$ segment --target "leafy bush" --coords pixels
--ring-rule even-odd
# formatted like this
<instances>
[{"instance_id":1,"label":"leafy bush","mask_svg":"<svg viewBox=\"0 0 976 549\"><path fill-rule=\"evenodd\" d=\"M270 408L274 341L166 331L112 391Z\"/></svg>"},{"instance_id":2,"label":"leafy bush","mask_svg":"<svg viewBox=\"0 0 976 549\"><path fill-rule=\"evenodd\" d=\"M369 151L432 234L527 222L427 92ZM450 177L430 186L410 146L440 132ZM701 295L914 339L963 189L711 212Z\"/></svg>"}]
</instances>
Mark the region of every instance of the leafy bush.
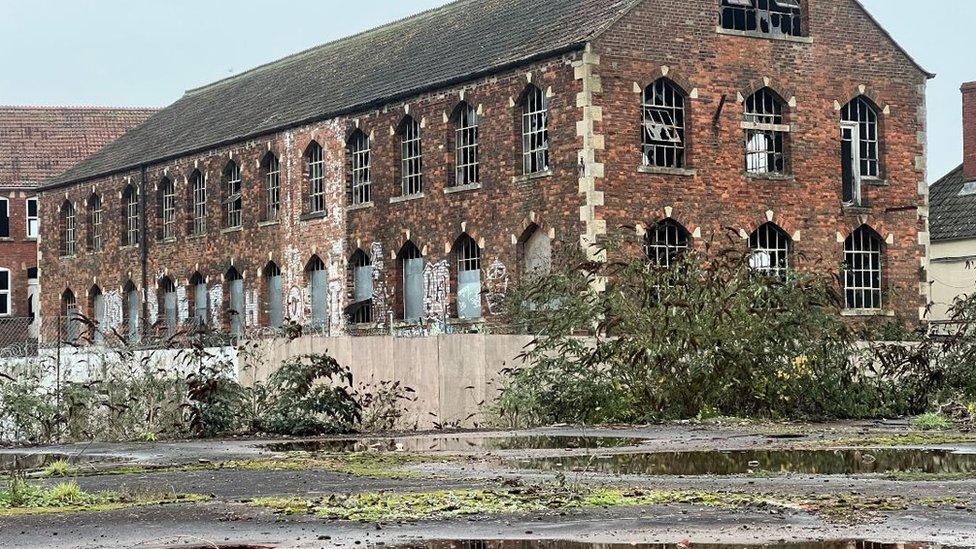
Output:
<instances>
[{"instance_id":1,"label":"leafy bush","mask_svg":"<svg viewBox=\"0 0 976 549\"><path fill-rule=\"evenodd\" d=\"M261 415L262 430L275 434L300 436L351 432L362 417L362 408L352 392L353 377L349 369L342 366L331 356L315 354L297 357L286 362L269 378L266 400L267 408Z\"/></svg>"}]
</instances>

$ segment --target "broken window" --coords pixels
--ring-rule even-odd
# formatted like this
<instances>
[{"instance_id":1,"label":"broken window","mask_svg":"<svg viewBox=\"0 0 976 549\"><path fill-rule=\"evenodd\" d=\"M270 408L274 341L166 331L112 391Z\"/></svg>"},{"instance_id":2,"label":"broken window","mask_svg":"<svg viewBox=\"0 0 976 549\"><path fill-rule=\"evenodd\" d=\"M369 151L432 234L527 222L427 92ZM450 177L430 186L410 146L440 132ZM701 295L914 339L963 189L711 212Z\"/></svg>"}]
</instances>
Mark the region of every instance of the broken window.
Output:
<instances>
[{"instance_id":1,"label":"broken window","mask_svg":"<svg viewBox=\"0 0 976 549\"><path fill-rule=\"evenodd\" d=\"M662 78L645 88L643 95L642 150L644 166L672 168L683 168L685 164L685 98L683 92L670 80Z\"/></svg>"},{"instance_id":2,"label":"broken window","mask_svg":"<svg viewBox=\"0 0 976 549\"><path fill-rule=\"evenodd\" d=\"M0 198L0 238L5 238L10 236L10 222L9 201L5 198Z\"/></svg>"},{"instance_id":3,"label":"broken window","mask_svg":"<svg viewBox=\"0 0 976 549\"><path fill-rule=\"evenodd\" d=\"M39 203L37 198L28 198L26 201L26 209L27 213L26 218L26 234L28 238L39 238Z\"/></svg>"},{"instance_id":4,"label":"broken window","mask_svg":"<svg viewBox=\"0 0 976 549\"><path fill-rule=\"evenodd\" d=\"M455 243L454 251L457 258L458 274L457 306L458 318L470 320L482 318L481 299L481 249L472 237L464 233Z\"/></svg>"},{"instance_id":5,"label":"broken window","mask_svg":"<svg viewBox=\"0 0 976 549\"><path fill-rule=\"evenodd\" d=\"M161 227L160 238L163 240L171 239L176 237L176 196L174 183L169 178L164 178L160 184L160 211Z\"/></svg>"},{"instance_id":6,"label":"broken window","mask_svg":"<svg viewBox=\"0 0 976 549\"><path fill-rule=\"evenodd\" d=\"M200 236L205 234L207 229L207 195L206 182L205 178L199 170L193 172L190 178L191 182L191 227L190 234L194 236Z\"/></svg>"},{"instance_id":7,"label":"broken window","mask_svg":"<svg viewBox=\"0 0 976 549\"><path fill-rule=\"evenodd\" d=\"M178 316L176 287L173 281L168 277L163 277L159 283L159 290L162 296L163 326L167 337L171 337L175 335L178 327Z\"/></svg>"},{"instance_id":8,"label":"broken window","mask_svg":"<svg viewBox=\"0 0 976 549\"><path fill-rule=\"evenodd\" d=\"M787 160L786 149L790 127L785 122L783 100L774 92L768 88L763 88L747 98L745 104L745 114L742 126L745 132L746 147L745 158L745 168L747 173L784 175L787 171Z\"/></svg>"},{"instance_id":9,"label":"broken window","mask_svg":"<svg viewBox=\"0 0 976 549\"><path fill-rule=\"evenodd\" d=\"M720 26L725 29L776 36L801 36L803 31L802 8L799 0L721 0Z\"/></svg>"},{"instance_id":10,"label":"broken window","mask_svg":"<svg viewBox=\"0 0 976 549\"><path fill-rule=\"evenodd\" d=\"M192 275L190 279L190 284L193 290L194 320L197 326L203 326L207 325L209 316L209 296L206 279L198 272Z\"/></svg>"},{"instance_id":11,"label":"broken window","mask_svg":"<svg viewBox=\"0 0 976 549\"><path fill-rule=\"evenodd\" d=\"M399 134L401 149L401 176L402 196L411 196L421 194L423 190L423 175L421 129L420 123L410 116L406 116L401 123Z\"/></svg>"},{"instance_id":12,"label":"broken window","mask_svg":"<svg viewBox=\"0 0 976 549\"><path fill-rule=\"evenodd\" d=\"M12 314L11 291L11 278L10 271L4 268L0 268L0 316L9 316Z\"/></svg>"},{"instance_id":13,"label":"broken window","mask_svg":"<svg viewBox=\"0 0 976 549\"><path fill-rule=\"evenodd\" d=\"M283 322L282 305L283 288L281 271L275 262L269 262L264 271L266 293L265 298L267 309L267 320L269 328L280 328Z\"/></svg>"},{"instance_id":14,"label":"broken window","mask_svg":"<svg viewBox=\"0 0 976 549\"><path fill-rule=\"evenodd\" d=\"M536 225L532 225L528 231L528 237L524 239L524 243L522 248L523 258L523 274L531 278L536 278L545 276L550 273L552 265L552 245L550 237L546 232Z\"/></svg>"},{"instance_id":15,"label":"broken window","mask_svg":"<svg viewBox=\"0 0 976 549\"><path fill-rule=\"evenodd\" d=\"M325 196L324 150L318 143L313 141L309 146L306 152L305 158L306 166L306 172L308 179L308 213L323 213L326 211Z\"/></svg>"},{"instance_id":16,"label":"broken window","mask_svg":"<svg viewBox=\"0 0 976 549\"><path fill-rule=\"evenodd\" d=\"M785 280L790 268L790 258L792 243L790 238L783 230L773 223L765 223L750 235L749 244L750 249L749 266L754 272Z\"/></svg>"},{"instance_id":17,"label":"broken window","mask_svg":"<svg viewBox=\"0 0 976 549\"><path fill-rule=\"evenodd\" d=\"M139 242L140 219L139 212L138 194L132 185L127 185L122 194L123 210L123 218L125 221L125 229L123 233L123 246L137 246Z\"/></svg>"},{"instance_id":18,"label":"broken window","mask_svg":"<svg viewBox=\"0 0 976 549\"><path fill-rule=\"evenodd\" d=\"M669 268L689 249L690 235L684 227L672 219L666 219L656 223L644 236L644 251L652 265L663 268Z\"/></svg>"},{"instance_id":19,"label":"broken window","mask_svg":"<svg viewBox=\"0 0 976 549\"><path fill-rule=\"evenodd\" d=\"M264 220L269 222L278 220L281 205L280 198L280 161L273 153L269 152L265 157L263 164L265 187L264 195L265 197L265 205Z\"/></svg>"},{"instance_id":20,"label":"broken window","mask_svg":"<svg viewBox=\"0 0 976 549\"><path fill-rule=\"evenodd\" d=\"M70 289L66 289L62 295L61 306L61 312L62 316L61 323L61 340L71 343L77 342L79 338L80 326L80 322L75 295Z\"/></svg>"},{"instance_id":21,"label":"broken window","mask_svg":"<svg viewBox=\"0 0 976 549\"><path fill-rule=\"evenodd\" d=\"M242 182L240 166L235 162L231 161L226 167L224 171L224 194L223 198L224 228L239 228L242 224Z\"/></svg>"},{"instance_id":22,"label":"broken window","mask_svg":"<svg viewBox=\"0 0 976 549\"><path fill-rule=\"evenodd\" d=\"M89 226L88 237L88 245L93 252L98 252L102 251L104 242L102 231L102 201L100 195L94 194L89 198L88 205L88 222Z\"/></svg>"},{"instance_id":23,"label":"broken window","mask_svg":"<svg viewBox=\"0 0 976 549\"><path fill-rule=\"evenodd\" d=\"M875 179L880 176L879 129L877 109L865 98L861 95L850 102L842 109L841 124L842 150L842 186L843 202L848 205L862 205L861 183L863 179Z\"/></svg>"},{"instance_id":24,"label":"broken window","mask_svg":"<svg viewBox=\"0 0 976 549\"><path fill-rule=\"evenodd\" d=\"M371 175L370 140L368 136L361 131L357 129L350 139L348 147L350 170L350 182L351 202L354 206L371 202Z\"/></svg>"},{"instance_id":25,"label":"broken window","mask_svg":"<svg viewBox=\"0 0 976 549\"><path fill-rule=\"evenodd\" d=\"M308 277L311 311L311 320L310 324L315 327L326 327L328 319L328 298L327 275L326 267L323 261L317 256L313 256L306 268L306 272Z\"/></svg>"},{"instance_id":26,"label":"broken window","mask_svg":"<svg viewBox=\"0 0 976 549\"><path fill-rule=\"evenodd\" d=\"M61 228L60 233L61 238L60 247L60 255L63 257L75 256L75 243L76 227L75 210L73 204L69 201L65 201L62 206L60 218Z\"/></svg>"},{"instance_id":27,"label":"broken window","mask_svg":"<svg viewBox=\"0 0 976 549\"><path fill-rule=\"evenodd\" d=\"M127 329L128 340L133 343L139 341L139 319L140 305L138 291L136 287L132 281L128 281L124 287L125 297L125 305Z\"/></svg>"},{"instance_id":28,"label":"broken window","mask_svg":"<svg viewBox=\"0 0 976 549\"><path fill-rule=\"evenodd\" d=\"M549 171L548 103L545 93L535 85L530 85L526 90L522 99L523 174L529 175Z\"/></svg>"},{"instance_id":29,"label":"broken window","mask_svg":"<svg viewBox=\"0 0 976 549\"><path fill-rule=\"evenodd\" d=\"M227 312L231 335L237 337L244 336L245 300L244 281L242 276L236 268L231 267L226 274L226 279L229 291L228 308Z\"/></svg>"},{"instance_id":30,"label":"broken window","mask_svg":"<svg viewBox=\"0 0 976 549\"><path fill-rule=\"evenodd\" d=\"M93 314L92 341L96 344L100 344L104 342L104 333L107 328L106 323L106 308L103 294L100 288L96 285L91 288L90 293L90 298L91 310Z\"/></svg>"},{"instance_id":31,"label":"broken window","mask_svg":"<svg viewBox=\"0 0 976 549\"><path fill-rule=\"evenodd\" d=\"M362 250L357 250L351 260L351 265L353 277L353 303L350 309L352 323L367 323L372 322L373 273L372 263L368 255Z\"/></svg>"},{"instance_id":32,"label":"broken window","mask_svg":"<svg viewBox=\"0 0 976 549\"><path fill-rule=\"evenodd\" d=\"M407 241L401 249L398 255L403 276L403 320L418 321L424 317L424 298L425 294L424 283L424 273L425 263L421 250L411 241Z\"/></svg>"},{"instance_id":33,"label":"broken window","mask_svg":"<svg viewBox=\"0 0 976 549\"><path fill-rule=\"evenodd\" d=\"M845 240L844 284L846 308L853 310L878 310L882 308L882 238L868 226L862 226L857 229Z\"/></svg>"},{"instance_id":34,"label":"broken window","mask_svg":"<svg viewBox=\"0 0 976 549\"><path fill-rule=\"evenodd\" d=\"M458 106L455 122L455 172L454 185L459 186L476 184L480 182L479 151L479 117L475 108L465 102Z\"/></svg>"}]
</instances>

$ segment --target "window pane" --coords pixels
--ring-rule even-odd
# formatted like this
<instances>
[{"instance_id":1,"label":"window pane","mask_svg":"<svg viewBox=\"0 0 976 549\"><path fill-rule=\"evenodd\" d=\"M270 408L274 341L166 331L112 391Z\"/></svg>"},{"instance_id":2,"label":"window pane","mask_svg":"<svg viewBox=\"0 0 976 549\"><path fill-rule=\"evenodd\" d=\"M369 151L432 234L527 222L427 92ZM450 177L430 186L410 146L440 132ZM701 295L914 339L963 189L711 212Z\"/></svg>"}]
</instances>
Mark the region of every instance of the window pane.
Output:
<instances>
[{"instance_id":1,"label":"window pane","mask_svg":"<svg viewBox=\"0 0 976 549\"><path fill-rule=\"evenodd\" d=\"M425 262L423 258L412 258L404 261L404 318L407 320L418 320L422 318L424 313L424 272Z\"/></svg>"}]
</instances>

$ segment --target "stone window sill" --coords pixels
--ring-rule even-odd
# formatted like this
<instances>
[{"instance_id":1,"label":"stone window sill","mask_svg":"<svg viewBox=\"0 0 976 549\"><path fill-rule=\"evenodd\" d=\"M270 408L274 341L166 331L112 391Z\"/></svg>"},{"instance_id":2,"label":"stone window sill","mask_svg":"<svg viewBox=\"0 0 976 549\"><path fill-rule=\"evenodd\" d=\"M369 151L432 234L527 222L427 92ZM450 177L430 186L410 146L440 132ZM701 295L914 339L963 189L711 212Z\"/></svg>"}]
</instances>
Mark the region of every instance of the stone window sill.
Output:
<instances>
[{"instance_id":1,"label":"stone window sill","mask_svg":"<svg viewBox=\"0 0 976 549\"><path fill-rule=\"evenodd\" d=\"M697 171L694 169L680 168L662 167L656 166L640 165L637 169L637 173L664 175L669 175L693 177L697 175Z\"/></svg>"},{"instance_id":2,"label":"stone window sill","mask_svg":"<svg viewBox=\"0 0 976 549\"><path fill-rule=\"evenodd\" d=\"M173 237L167 237L169 238L164 238L160 240L159 239L159 243L164 245L173 244L177 242L177 238Z\"/></svg>"},{"instance_id":3,"label":"stone window sill","mask_svg":"<svg viewBox=\"0 0 976 549\"><path fill-rule=\"evenodd\" d=\"M258 223L258 227L261 228L270 227L279 225L280 222L277 220L268 220L266 221L262 221Z\"/></svg>"},{"instance_id":4,"label":"stone window sill","mask_svg":"<svg viewBox=\"0 0 976 549\"><path fill-rule=\"evenodd\" d=\"M13 238L9 237L0 237L0 242L13 242L14 240Z\"/></svg>"},{"instance_id":5,"label":"stone window sill","mask_svg":"<svg viewBox=\"0 0 976 549\"><path fill-rule=\"evenodd\" d=\"M62 255L58 257L60 258L58 259L67 260L71 260L76 258L78 256L74 255Z\"/></svg>"},{"instance_id":6,"label":"stone window sill","mask_svg":"<svg viewBox=\"0 0 976 549\"><path fill-rule=\"evenodd\" d=\"M347 207L347 212L351 212L356 211L369 209L374 207L374 202L370 201L371 202L366 202L358 204L351 205Z\"/></svg>"},{"instance_id":7,"label":"stone window sill","mask_svg":"<svg viewBox=\"0 0 976 549\"><path fill-rule=\"evenodd\" d=\"M769 181L792 182L796 180L794 175L767 173L765 174L749 173L748 172L744 174L746 178L753 180Z\"/></svg>"},{"instance_id":8,"label":"stone window sill","mask_svg":"<svg viewBox=\"0 0 976 549\"><path fill-rule=\"evenodd\" d=\"M879 178L864 177L861 181L865 184L875 186L890 186L890 184L887 180Z\"/></svg>"},{"instance_id":9,"label":"stone window sill","mask_svg":"<svg viewBox=\"0 0 976 549\"><path fill-rule=\"evenodd\" d=\"M137 245L126 245L120 247L120 251L133 251L138 250L139 246Z\"/></svg>"},{"instance_id":10,"label":"stone window sill","mask_svg":"<svg viewBox=\"0 0 976 549\"><path fill-rule=\"evenodd\" d=\"M34 236L29 236L24 239L25 242L38 242L38 237Z\"/></svg>"},{"instance_id":11,"label":"stone window sill","mask_svg":"<svg viewBox=\"0 0 976 549\"><path fill-rule=\"evenodd\" d=\"M717 25L715 33L724 35L758 39L789 42L797 43L810 44L814 41L812 37L781 35L777 35L751 31L743 31L727 29Z\"/></svg>"},{"instance_id":12,"label":"stone window sill","mask_svg":"<svg viewBox=\"0 0 976 549\"><path fill-rule=\"evenodd\" d=\"M327 212L321 211L323 212L315 212L303 214L300 218L301 221L307 221L314 220L323 219L327 217Z\"/></svg>"},{"instance_id":13,"label":"stone window sill","mask_svg":"<svg viewBox=\"0 0 976 549\"><path fill-rule=\"evenodd\" d=\"M421 199L425 198L425 193L417 193L417 194L395 197L390 198L389 201L391 204L407 202Z\"/></svg>"},{"instance_id":14,"label":"stone window sill","mask_svg":"<svg viewBox=\"0 0 976 549\"><path fill-rule=\"evenodd\" d=\"M846 309L841 312L842 317L894 317L895 315L894 311L878 309Z\"/></svg>"},{"instance_id":15,"label":"stone window sill","mask_svg":"<svg viewBox=\"0 0 976 549\"><path fill-rule=\"evenodd\" d=\"M482 183L471 183L473 184L459 185L445 188L444 191L445 194L449 194L460 193L470 191L478 190L482 188Z\"/></svg>"},{"instance_id":16,"label":"stone window sill","mask_svg":"<svg viewBox=\"0 0 976 549\"><path fill-rule=\"evenodd\" d=\"M870 213L871 209L869 205L865 204L854 205L852 204L844 204L842 209L845 214L861 214Z\"/></svg>"},{"instance_id":17,"label":"stone window sill","mask_svg":"<svg viewBox=\"0 0 976 549\"><path fill-rule=\"evenodd\" d=\"M243 227L230 227L221 230L221 234L227 234L238 233L243 231Z\"/></svg>"},{"instance_id":18,"label":"stone window sill","mask_svg":"<svg viewBox=\"0 0 976 549\"><path fill-rule=\"evenodd\" d=\"M523 183L539 179L549 178L553 176L553 172L551 169L545 171L522 175L513 177L513 183Z\"/></svg>"},{"instance_id":19,"label":"stone window sill","mask_svg":"<svg viewBox=\"0 0 976 549\"><path fill-rule=\"evenodd\" d=\"M206 236L206 234L191 234L193 235L188 235L187 240L190 241L203 240Z\"/></svg>"}]
</instances>

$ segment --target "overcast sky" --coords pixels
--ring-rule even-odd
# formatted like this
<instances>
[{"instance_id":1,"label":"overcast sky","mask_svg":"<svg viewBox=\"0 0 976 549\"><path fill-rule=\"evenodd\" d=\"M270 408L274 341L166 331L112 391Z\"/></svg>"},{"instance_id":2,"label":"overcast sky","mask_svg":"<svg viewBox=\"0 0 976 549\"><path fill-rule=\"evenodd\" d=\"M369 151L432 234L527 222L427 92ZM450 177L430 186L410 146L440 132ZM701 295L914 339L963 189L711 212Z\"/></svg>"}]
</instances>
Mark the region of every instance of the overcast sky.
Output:
<instances>
[{"instance_id":1,"label":"overcast sky","mask_svg":"<svg viewBox=\"0 0 976 549\"><path fill-rule=\"evenodd\" d=\"M0 0L0 104L132 106L164 106L178 99L185 90L301 50L445 3L439 0ZM930 179L936 179L961 163L960 84L976 78L976 50L972 42L972 24L976 19L976 0L862 0L871 12L922 65L939 76L929 85L929 113Z\"/></svg>"}]
</instances>

